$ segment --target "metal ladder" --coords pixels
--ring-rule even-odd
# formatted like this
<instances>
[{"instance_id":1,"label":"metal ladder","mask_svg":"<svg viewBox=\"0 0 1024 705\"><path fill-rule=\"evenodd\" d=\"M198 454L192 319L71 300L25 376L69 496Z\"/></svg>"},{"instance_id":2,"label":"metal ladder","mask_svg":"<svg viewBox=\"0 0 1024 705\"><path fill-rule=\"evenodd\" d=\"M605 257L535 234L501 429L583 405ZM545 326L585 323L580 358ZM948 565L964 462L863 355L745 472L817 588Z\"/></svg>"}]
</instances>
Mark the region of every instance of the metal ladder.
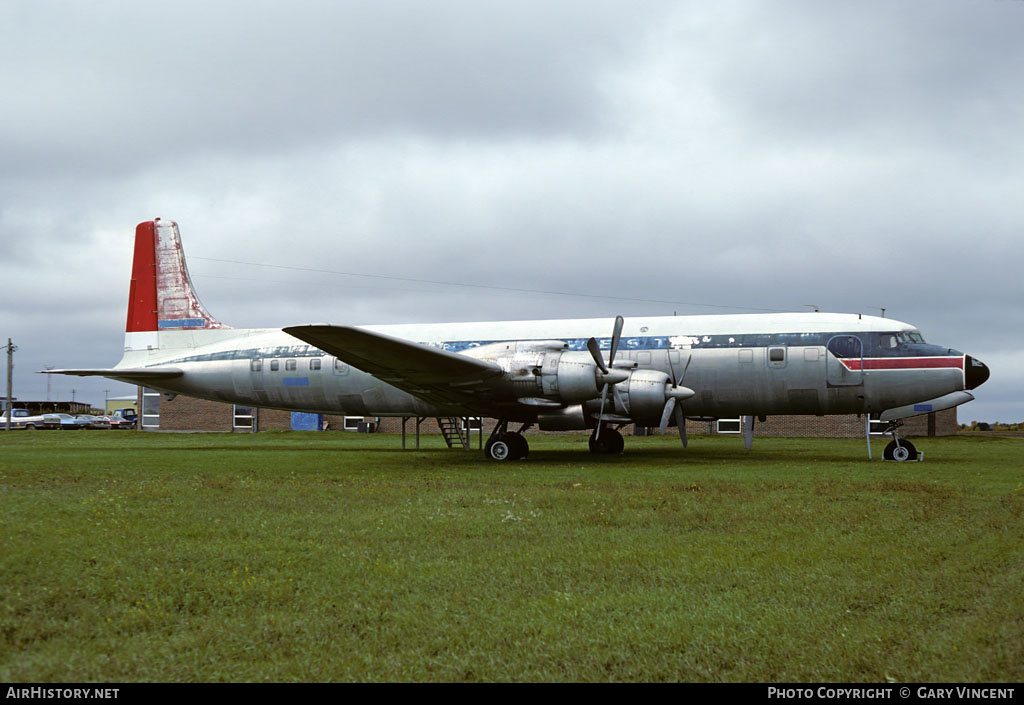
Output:
<instances>
[{"instance_id":1,"label":"metal ladder","mask_svg":"<svg viewBox=\"0 0 1024 705\"><path fill-rule=\"evenodd\" d=\"M469 449L470 445L470 432L468 428L463 432L463 419L455 417L448 417L444 418L435 418L448 447L452 449L457 441L464 449Z\"/></svg>"}]
</instances>

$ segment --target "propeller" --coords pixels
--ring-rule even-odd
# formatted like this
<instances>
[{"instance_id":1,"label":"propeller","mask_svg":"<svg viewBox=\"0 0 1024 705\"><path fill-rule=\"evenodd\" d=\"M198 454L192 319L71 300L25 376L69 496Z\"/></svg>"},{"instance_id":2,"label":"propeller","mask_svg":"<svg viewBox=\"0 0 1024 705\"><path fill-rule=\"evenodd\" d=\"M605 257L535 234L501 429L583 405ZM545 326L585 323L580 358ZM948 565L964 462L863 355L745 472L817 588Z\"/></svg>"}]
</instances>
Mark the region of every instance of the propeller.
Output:
<instances>
[{"instance_id":1,"label":"propeller","mask_svg":"<svg viewBox=\"0 0 1024 705\"><path fill-rule=\"evenodd\" d=\"M621 370L612 369L619 344L624 321L623 316L616 316L610 346L609 358L606 364L601 353L599 345L594 337L588 339L587 346L600 372L598 381L603 383L601 394L601 402L595 439L599 438L600 432L603 425L602 419L609 389L611 389L616 402L624 408L627 408L618 390L614 385L629 378L629 373Z\"/></svg>"},{"instance_id":2,"label":"propeller","mask_svg":"<svg viewBox=\"0 0 1024 705\"><path fill-rule=\"evenodd\" d=\"M681 407L678 403L678 399L685 399L693 396L693 391L680 386L692 359L692 352L688 358L681 376L677 380L670 352L668 360L671 376L672 387L665 390L667 398L661 419L660 427L661 435L665 434L670 419L674 414L683 447L687 447L688 442L685 425L685 417Z\"/></svg>"}]
</instances>

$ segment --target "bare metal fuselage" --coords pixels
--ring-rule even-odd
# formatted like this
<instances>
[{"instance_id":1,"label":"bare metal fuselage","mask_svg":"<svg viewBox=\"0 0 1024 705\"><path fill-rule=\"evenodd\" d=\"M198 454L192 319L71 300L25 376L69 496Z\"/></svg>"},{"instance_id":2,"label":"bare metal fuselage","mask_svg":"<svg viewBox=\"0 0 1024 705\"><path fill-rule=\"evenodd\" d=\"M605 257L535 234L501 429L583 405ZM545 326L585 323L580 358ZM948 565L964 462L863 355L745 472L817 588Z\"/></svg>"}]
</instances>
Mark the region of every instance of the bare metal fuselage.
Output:
<instances>
[{"instance_id":1,"label":"bare metal fuselage","mask_svg":"<svg viewBox=\"0 0 1024 705\"><path fill-rule=\"evenodd\" d=\"M636 368L684 374L683 383L696 394L682 403L686 416L729 417L747 415L875 413L965 390L968 356L939 347L901 342L889 348L887 335L904 335L914 327L889 319L838 314L788 314L772 316L692 316L631 319L623 336L618 359L634 363ZM480 415L527 421L557 416L557 411L522 403L521 399L558 398L545 385L544 371L554 340L568 347L557 353L561 365L593 365L589 354L581 348L586 336L610 327L605 319L370 327L376 331L498 363L508 374L493 379L477 404L434 406L276 329L159 332L144 340L130 336L122 367L173 365L185 374L149 385L162 391L243 405L336 414L375 416ZM614 410L641 424L656 426L665 397L645 407L640 389L620 384L627 408ZM838 356L836 340L846 345L855 338L855 347ZM596 399L582 404L591 413ZM877 341L887 340L884 351Z\"/></svg>"}]
</instances>

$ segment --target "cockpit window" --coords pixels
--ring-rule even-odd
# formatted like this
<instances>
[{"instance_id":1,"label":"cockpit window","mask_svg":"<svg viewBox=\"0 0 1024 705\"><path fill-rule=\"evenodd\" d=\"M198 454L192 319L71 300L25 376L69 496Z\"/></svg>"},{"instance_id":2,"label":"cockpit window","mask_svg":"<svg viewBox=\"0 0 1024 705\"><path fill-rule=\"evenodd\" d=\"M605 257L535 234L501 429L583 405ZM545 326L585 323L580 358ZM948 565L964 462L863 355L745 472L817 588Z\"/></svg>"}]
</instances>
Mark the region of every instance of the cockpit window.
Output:
<instances>
[{"instance_id":1,"label":"cockpit window","mask_svg":"<svg viewBox=\"0 0 1024 705\"><path fill-rule=\"evenodd\" d=\"M900 342L907 343L925 344L925 341L919 330L903 331L899 335Z\"/></svg>"},{"instance_id":2,"label":"cockpit window","mask_svg":"<svg viewBox=\"0 0 1024 705\"><path fill-rule=\"evenodd\" d=\"M896 348L898 344L897 334L893 333L884 333L880 335L880 346L883 350Z\"/></svg>"}]
</instances>

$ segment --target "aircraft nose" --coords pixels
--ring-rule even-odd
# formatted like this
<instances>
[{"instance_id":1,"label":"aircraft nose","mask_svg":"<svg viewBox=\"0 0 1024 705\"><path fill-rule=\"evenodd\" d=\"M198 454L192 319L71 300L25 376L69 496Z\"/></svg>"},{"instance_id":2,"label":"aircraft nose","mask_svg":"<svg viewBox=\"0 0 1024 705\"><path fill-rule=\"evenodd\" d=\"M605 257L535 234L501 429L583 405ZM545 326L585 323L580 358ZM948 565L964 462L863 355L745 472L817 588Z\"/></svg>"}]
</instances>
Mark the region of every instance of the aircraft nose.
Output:
<instances>
[{"instance_id":1,"label":"aircraft nose","mask_svg":"<svg viewBox=\"0 0 1024 705\"><path fill-rule=\"evenodd\" d=\"M965 358L965 379L967 389L974 389L987 381L990 375L990 370L984 363L968 355Z\"/></svg>"}]
</instances>

